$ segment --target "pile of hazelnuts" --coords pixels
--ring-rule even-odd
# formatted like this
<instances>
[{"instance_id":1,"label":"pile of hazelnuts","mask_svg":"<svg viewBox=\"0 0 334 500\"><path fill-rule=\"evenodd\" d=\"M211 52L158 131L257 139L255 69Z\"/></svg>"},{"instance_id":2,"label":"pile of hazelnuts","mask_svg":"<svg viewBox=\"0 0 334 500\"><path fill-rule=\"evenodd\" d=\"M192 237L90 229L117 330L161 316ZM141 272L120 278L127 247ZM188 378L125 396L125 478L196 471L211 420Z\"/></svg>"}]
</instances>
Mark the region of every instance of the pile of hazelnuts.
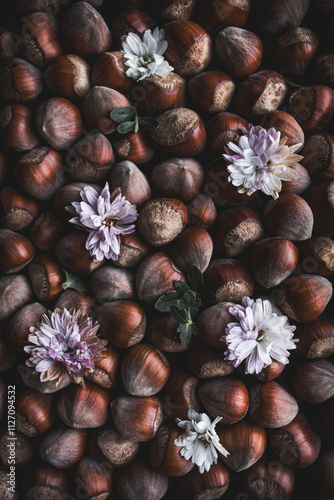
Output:
<instances>
[{"instance_id":1,"label":"pile of hazelnuts","mask_svg":"<svg viewBox=\"0 0 334 500\"><path fill-rule=\"evenodd\" d=\"M239 500L334 499L334 301L332 295L334 257L334 0L14 0L1 6L0 49L0 372L0 497L5 500L91 500L228 499ZM36 325L43 313L56 308L79 308L100 323L99 334L109 342L84 388L64 378L57 388L26 366L29 327ZM236 369L225 358L226 345L220 339L233 318L228 309L245 296L267 298L296 326L295 335L299 340L287 366L275 361L257 375L246 375L242 365ZM248 124L277 129L290 145L302 143L299 153L305 158L293 166L299 178L285 183L277 201L261 193L241 194L228 180L227 161L222 156L229 141L237 141ZM87 185L101 191L107 180L111 192L118 187L139 212L136 232L122 236L119 260L94 262L85 245L86 233L68 222L72 216L66 209ZM172 313L160 313L153 307L158 297L173 289L174 280L185 280L191 264L201 269L207 289L216 294L217 303L202 310L195 320L200 334L183 346ZM173 443L181 432L174 419L187 419L189 408L222 419L215 429L229 454L203 474ZM157 26L164 29L168 47L164 57L174 69L165 79L154 75L138 82L127 76L121 38L131 32L141 35ZM158 129L120 134L109 115L114 108L135 105L140 115L158 119ZM11 477L7 414L9 389L15 392L15 479ZM84 281L87 291L63 290L66 270ZM12 478L15 492L8 487Z\"/></svg>"}]
</instances>

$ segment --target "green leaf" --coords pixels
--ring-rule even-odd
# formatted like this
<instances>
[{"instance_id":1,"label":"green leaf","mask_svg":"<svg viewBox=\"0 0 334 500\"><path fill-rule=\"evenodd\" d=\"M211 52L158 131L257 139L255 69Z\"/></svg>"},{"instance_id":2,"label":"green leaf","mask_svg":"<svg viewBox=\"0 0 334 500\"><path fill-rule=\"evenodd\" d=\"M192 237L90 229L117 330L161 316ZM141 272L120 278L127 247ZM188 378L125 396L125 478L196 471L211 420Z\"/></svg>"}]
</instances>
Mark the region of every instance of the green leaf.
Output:
<instances>
[{"instance_id":1,"label":"green leaf","mask_svg":"<svg viewBox=\"0 0 334 500\"><path fill-rule=\"evenodd\" d=\"M66 278L64 283L62 283L62 288L65 290L69 288L71 288L75 290L80 293L88 292L88 289L83 279L75 275L64 269L63 268L63 272L65 273L65 278Z\"/></svg>"},{"instance_id":2,"label":"green leaf","mask_svg":"<svg viewBox=\"0 0 334 500\"><path fill-rule=\"evenodd\" d=\"M140 117L138 118L139 126L140 128L148 131L152 131L156 130L159 126L159 124L158 120L155 119L150 117Z\"/></svg>"},{"instance_id":3,"label":"green leaf","mask_svg":"<svg viewBox=\"0 0 334 500\"><path fill-rule=\"evenodd\" d=\"M188 320L187 311L184 309L180 307L175 305L171 305L170 310L172 314L174 319L180 323L184 323L188 322Z\"/></svg>"},{"instance_id":4,"label":"green leaf","mask_svg":"<svg viewBox=\"0 0 334 500\"><path fill-rule=\"evenodd\" d=\"M126 106L122 107L119 107L110 112L110 118L114 121L118 123L121 123L133 120L137 112L136 113L136 108L131 106Z\"/></svg>"},{"instance_id":5,"label":"green leaf","mask_svg":"<svg viewBox=\"0 0 334 500\"><path fill-rule=\"evenodd\" d=\"M130 132L134 131L135 127L135 122L133 121L125 121L127 122L122 122L122 123L118 125L117 130L120 134L126 134Z\"/></svg>"},{"instance_id":6,"label":"green leaf","mask_svg":"<svg viewBox=\"0 0 334 500\"><path fill-rule=\"evenodd\" d=\"M205 305L212 305L216 303L217 303L217 299L216 295L212 292L208 291L202 291L200 295L202 300Z\"/></svg>"},{"instance_id":7,"label":"green leaf","mask_svg":"<svg viewBox=\"0 0 334 500\"><path fill-rule=\"evenodd\" d=\"M189 285L192 290L197 291L204 287L203 275L199 268L195 265L191 265L188 270L187 277L187 281Z\"/></svg>"},{"instance_id":8,"label":"green leaf","mask_svg":"<svg viewBox=\"0 0 334 500\"><path fill-rule=\"evenodd\" d=\"M177 299L179 297L178 296L177 292L170 291L172 292L167 292L160 297L155 303L155 309L156 309L161 312L170 312L171 305L173 305Z\"/></svg>"},{"instance_id":9,"label":"green leaf","mask_svg":"<svg viewBox=\"0 0 334 500\"><path fill-rule=\"evenodd\" d=\"M190 287L184 281L180 280L175 280L173 283L174 288L179 295L182 295L190 289Z\"/></svg>"},{"instance_id":10,"label":"green leaf","mask_svg":"<svg viewBox=\"0 0 334 500\"><path fill-rule=\"evenodd\" d=\"M197 325L195 323L191 323L189 326L190 331L192 335L198 336L199 335L199 331Z\"/></svg>"},{"instance_id":11,"label":"green leaf","mask_svg":"<svg viewBox=\"0 0 334 500\"><path fill-rule=\"evenodd\" d=\"M191 290L188 290L184 295L182 299L184 302L186 307L189 309L197 310L201 305L201 300L195 292Z\"/></svg>"},{"instance_id":12,"label":"green leaf","mask_svg":"<svg viewBox=\"0 0 334 500\"><path fill-rule=\"evenodd\" d=\"M189 325L188 323L184 323L179 326L177 330L180 333L179 338L182 345L185 346L189 343L192 337L191 328L190 330Z\"/></svg>"}]
</instances>

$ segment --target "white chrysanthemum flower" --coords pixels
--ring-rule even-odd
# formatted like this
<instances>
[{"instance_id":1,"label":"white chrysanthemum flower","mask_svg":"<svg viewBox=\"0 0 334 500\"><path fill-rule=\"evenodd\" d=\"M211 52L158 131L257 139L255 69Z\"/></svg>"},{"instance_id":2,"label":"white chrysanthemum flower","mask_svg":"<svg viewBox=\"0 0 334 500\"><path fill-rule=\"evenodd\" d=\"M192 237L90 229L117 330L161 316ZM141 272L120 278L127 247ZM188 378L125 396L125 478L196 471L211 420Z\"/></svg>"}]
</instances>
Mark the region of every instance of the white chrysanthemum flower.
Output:
<instances>
[{"instance_id":1,"label":"white chrysanthemum flower","mask_svg":"<svg viewBox=\"0 0 334 500\"><path fill-rule=\"evenodd\" d=\"M72 202L72 206L66 207L68 211L75 215L69 222L76 224L81 228L89 230L89 234L86 240L86 249L89 251L95 262L101 261L105 258L117 261L120 251L120 235L132 233L135 229L133 222L137 221L138 214L134 206L121 195L120 189L115 190L110 196L109 186L107 182L100 195L95 189L90 186L86 186L80 194L82 202Z\"/></svg>"},{"instance_id":2,"label":"white chrysanthemum flower","mask_svg":"<svg viewBox=\"0 0 334 500\"><path fill-rule=\"evenodd\" d=\"M174 68L164 59L163 55L167 49L168 44L164 37L164 30L157 27L152 34L151 30L146 30L142 40L138 35L131 33L122 37L122 46L124 55L127 60L125 63L129 68L126 73L128 76L137 81L142 80L151 75L155 74L163 78L167 76Z\"/></svg>"},{"instance_id":3,"label":"white chrysanthemum flower","mask_svg":"<svg viewBox=\"0 0 334 500\"><path fill-rule=\"evenodd\" d=\"M208 471L213 463L217 463L218 456L217 449L224 457L230 454L221 444L215 429L216 424L223 418L218 416L212 423L207 413L198 413L194 410L188 410L188 420L176 419L177 424L180 428L185 429L184 433L174 440L174 445L181 447L180 453L186 460L190 460L199 467L199 472Z\"/></svg>"},{"instance_id":4,"label":"white chrysanthemum flower","mask_svg":"<svg viewBox=\"0 0 334 500\"><path fill-rule=\"evenodd\" d=\"M288 364L289 349L296 349L295 343L299 339L293 339L293 332L296 327L289 324L287 316L274 314L270 301L261 299L253 300L248 297L244 297L241 302L242 305L235 305L229 308L229 312L239 321L237 322L229 323L225 330L226 334L219 339L226 343L225 359L232 362L233 366L238 367L245 359L245 373L250 374L254 373L258 374L264 368L271 364L274 359L284 364Z\"/></svg>"},{"instance_id":5,"label":"white chrysanthemum flower","mask_svg":"<svg viewBox=\"0 0 334 500\"><path fill-rule=\"evenodd\" d=\"M303 157L294 153L301 147L301 143L289 147L285 145L286 138L281 139L281 133L274 128L267 130L259 126L251 126L250 130L242 128L243 135L239 139L238 144L231 142L228 143L226 150L229 154L224 154L223 157L232 163L226 168L230 174L228 180L238 188L238 192L250 195L259 189L277 200L282 187L281 181L290 181L296 179L299 175L289 166L300 161Z\"/></svg>"}]
</instances>

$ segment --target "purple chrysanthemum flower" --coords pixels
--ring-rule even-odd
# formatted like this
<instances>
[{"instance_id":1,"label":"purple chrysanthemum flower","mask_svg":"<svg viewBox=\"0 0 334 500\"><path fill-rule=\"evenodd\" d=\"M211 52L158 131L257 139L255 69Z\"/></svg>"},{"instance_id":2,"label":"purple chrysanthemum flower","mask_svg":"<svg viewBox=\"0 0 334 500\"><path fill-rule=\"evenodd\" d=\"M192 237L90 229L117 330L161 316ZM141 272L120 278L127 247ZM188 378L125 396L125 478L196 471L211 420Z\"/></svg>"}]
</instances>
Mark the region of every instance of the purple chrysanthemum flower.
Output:
<instances>
[{"instance_id":1,"label":"purple chrysanthemum flower","mask_svg":"<svg viewBox=\"0 0 334 500\"><path fill-rule=\"evenodd\" d=\"M80 194L82 202L72 202L71 206L65 208L75 215L70 221L82 228L89 230L89 234L86 240L86 249L89 251L95 262L101 261L105 258L117 261L120 251L120 235L132 233L135 229L133 222L137 221L138 214L134 206L122 196L119 187L110 196L109 186L107 182L100 194L90 186L86 186Z\"/></svg>"},{"instance_id":2,"label":"purple chrysanthemum flower","mask_svg":"<svg viewBox=\"0 0 334 500\"><path fill-rule=\"evenodd\" d=\"M245 359L245 373L258 373L264 368L271 364L274 359L284 364L288 363L289 349L296 349L295 343L299 339L293 339L293 331L297 328L293 325L289 325L287 317L273 312L271 304L269 300L263 300L259 298L255 302L248 297L244 297L241 302L242 306L237 304L229 308L229 312L239 321L228 324L225 330L226 334L219 339L226 343L225 359L232 362L233 366L238 367Z\"/></svg>"},{"instance_id":3,"label":"purple chrysanthemum flower","mask_svg":"<svg viewBox=\"0 0 334 500\"><path fill-rule=\"evenodd\" d=\"M226 168L230 174L228 180L238 188L238 192L250 195L259 189L277 200L282 187L281 180L286 181L290 181L296 179L298 174L289 166L300 161L303 157L294 153L303 144L297 144L289 147L285 145L286 138L281 139L281 133L274 128L267 130L258 126L251 126L250 130L242 128L243 135L239 139L238 144L231 142L228 143L226 150L228 154L224 154L223 157L232 163Z\"/></svg>"},{"instance_id":4,"label":"purple chrysanthemum flower","mask_svg":"<svg viewBox=\"0 0 334 500\"><path fill-rule=\"evenodd\" d=\"M34 368L36 372L41 372L40 379L43 382L54 380L58 386L64 374L68 374L72 382L85 386L83 378L88 372L94 371L95 366L94 362L101 357L100 355L108 341L97 337L96 333L99 327L99 323L94 321L80 310L63 308L63 310L57 309L53 312L49 311L49 316L44 314L40 323L29 329L30 333L28 339L31 344L23 348L31 356L26 362L27 366Z\"/></svg>"}]
</instances>

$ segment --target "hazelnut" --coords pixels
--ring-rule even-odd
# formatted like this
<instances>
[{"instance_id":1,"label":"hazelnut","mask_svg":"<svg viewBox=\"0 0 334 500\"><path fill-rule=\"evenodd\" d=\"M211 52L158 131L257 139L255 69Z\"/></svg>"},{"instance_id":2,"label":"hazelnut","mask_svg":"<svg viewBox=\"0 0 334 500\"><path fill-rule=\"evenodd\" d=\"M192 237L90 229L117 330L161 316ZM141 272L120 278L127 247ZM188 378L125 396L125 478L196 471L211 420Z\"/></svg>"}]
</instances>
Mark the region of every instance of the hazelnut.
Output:
<instances>
[{"instance_id":1,"label":"hazelnut","mask_svg":"<svg viewBox=\"0 0 334 500\"><path fill-rule=\"evenodd\" d=\"M277 72L270 70L263 70L252 74L242 81L236 93L235 100L235 106L237 113L249 120L257 119L271 111L275 110L280 107L287 94L287 85L284 78Z\"/></svg>"},{"instance_id":2,"label":"hazelnut","mask_svg":"<svg viewBox=\"0 0 334 500\"><path fill-rule=\"evenodd\" d=\"M99 86L108 87L124 94L129 93L135 84L134 80L126 75L126 71L128 70L128 66L125 65L126 59L123 52L119 51L115 51L111 52L101 52L97 57L93 65L91 77L92 86Z\"/></svg>"},{"instance_id":3,"label":"hazelnut","mask_svg":"<svg viewBox=\"0 0 334 500\"><path fill-rule=\"evenodd\" d=\"M23 190L35 198L43 201L51 199L59 188L65 183L65 179L61 153L47 146L37 148L33 149L22 156L14 167L14 175L16 182L20 185Z\"/></svg>"},{"instance_id":4,"label":"hazelnut","mask_svg":"<svg viewBox=\"0 0 334 500\"><path fill-rule=\"evenodd\" d=\"M274 236L279 236L294 241L301 241L306 240L311 237L313 228L313 212L307 202L299 196L293 193L282 193L277 200L272 199L266 203L264 211L264 225L267 231Z\"/></svg>"},{"instance_id":5,"label":"hazelnut","mask_svg":"<svg viewBox=\"0 0 334 500\"><path fill-rule=\"evenodd\" d=\"M30 226L39 214L40 210L39 204L33 199L11 188L3 188L0 192L0 219L4 227L16 231L22 230Z\"/></svg>"},{"instance_id":6,"label":"hazelnut","mask_svg":"<svg viewBox=\"0 0 334 500\"><path fill-rule=\"evenodd\" d=\"M204 170L201 164L196 159L190 158L170 158L158 163L152 170L151 179L153 185L158 192L163 196L176 198L185 203L193 198L199 191L204 179Z\"/></svg>"},{"instance_id":7,"label":"hazelnut","mask_svg":"<svg viewBox=\"0 0 334 500\"><path fill-rule=\"evenodd\" d=\"M210 234L203 228L199 226L190 226L182 232L180 236L173 241L170 246L168 252L173 261L182 271L186 273L191 265L196 265L203 273L207 268L211 260L213 249L213 243Z\"/></svg>"},{"instance_id":8,"label":"hazelnut","mask_svg":"<svg viewBox=\"0 0 334 500\"><path fill-rule=\"evenodd\" d=\"M243 26L248 18L250 12L251 4L251 0L219 0L219 2L212 0L199 0L197 10L197 17L202 26L210 32L214 32L218 29L230 26L235 26L239 27Z\"/></svg>"},{"instance_id":9,"label":"hazelnut","mask_svg":"<svg viewBox=\"0 0 334 500\"><path fill-rule=\"evenodd\" d=\"M185 228L187 220L187 211L185 205L179 200L172 198L158 198L147 201L140 210L137 224L140 232L148 244L155 246L163 246L173 241Z\"/></svg>"},{"instance_id":10,"label":"hazelnut","mask_svg":"<svg viewBox=\"0 0 334 500\"><path fill-rule=\"evenodd\" d=\"M249 208L235 208L223 210L219 215L215 229L214 245L216 250L224 256L229 257L234 257L240 254L249 246L263 236L264 230L258 213Z\"/></svg>"},{"instance_id":11,"label":"hazelnut","mask_svg":"<svg viewBox=\"0 0 334 500\"><path fill-rule=\"evenodd\" d=\"M302 128L305 133L316 132L324 128L330 121L334 114L334 90L324 85L313 85L299 88L290 96L288 108L289 113L293 116Z\"/></svg>"},{"instance_id":12,"label":"hazelnut","mask_svg":"<svg viewBox=\"0 0 334 500\"><path fill-rule=\"evenodd\" d=\"M187 206L188 216L188 224L208 228L214 225L217 217L217 212L212 199L208 196L199 192L191 201Z\"/></svg>"},{"instance_id":13,"label":"hazelnut","mask_svg":"<svg viewBox=\"0 0 334 500\"><path fill-rule=\"evenodd\" d=\"M194 111L187 108L177 108L165 112L161 115L157 117L159 123L159 127L151 133L153 143L157 149L171 155L190 156L194 156L203 152L206 142L206 133L204 124L201 117Z\"/></svg>"},{"instance_id":14,"label":"hazelnut","mask_svg":"<svg viewBox=\"0 0 334 500\"><path fill-rule=\"evenodd\" d=\"M30 228L30 233L29 231L30 238L33 243L38 249L46 251L51 251L54 247L58 239L63 232L63 228L58 218L54 214L51 210L46 210L36 219Z\"/></svg>"},{"instance_id":15,"label":"hazelnut","mask_svg":"<svg viewBox=\"0 0 334 500\"><path fill-rule=\"evenodd\" d=\"M81 114L79 108L67 99L63 98L52 98L43 102L38 108L36 112L36 122L38 130L41 135L53 149L59 150L68 149L80 137L83 130L83 124Z\"/></svg>"},{"instance_id":16,"label":"hazelnut","mask_svg":"<svg viewBox=\"0 0 334 500\"><path fill-rule=\"evenodd\" d=\"M254 283L253 279L242 262L235 259L229 259L213 259L205 272L205 280L209 290L216 294L218 302L229 301L234 302L238 302L245 296L251 296L254 289Z\"/></svg>"},{"instance_id":17,"label":"hazelnut","mask_svg":"<svg viewBox=\"0 0 334 500\"><path fill-rule=\"evenodd\" d=\"M168 291L173 291L173 282L176 280L180 280L185 281L185 278L179 269L174 264L168 256L162 252L158 252L145 258L139 266L136 276L136 288L139 299L148 304L153 305L159 297Z\"/></svg>"},{"instance_id":18,"label":"hazelnut","mask_svg":"<svg viewBox=\"0 0 334 500\"><path fill-rule=\"evenodd\" d=\"M8 105L0 111L0 137L2 137L2 146L5 150L17 152L27 151L37 146L39 142L39 138L36 132L31 109L23 105L13 103L15 104Z\"/></svg>"},{"instance_id":19,"label":"hazelnut","mask_svg":"<svg viewBox=\"0 0 334 500\"><path fill-rule=\"evenodd\" d=\"M105 136L99 132L87 135L72 146L66 157L66 162L69 173L73 179L86 182L98 182L105 178L115 163L115 158L112 146Z\"/></svg>"},{"instance_id":20,"label":"hazelnut","mask_svg":"<svg viewBox=\"0 0 334 500\"><path fill-rule=\"evenodd\" d=\"M327 360L323 359L313 359L309 360L304 360L296 369L293 380L293 389L296 396L304 401L314 404L324 403L332 398L334 394L334 364Z\"/></svg>"},{"instance_id":21,"label":"hazelnut","mask_svg":"<svg viewBox=\"0 0 334 500\"><path fill-rule=\"evenodd\" d=\"M271 448L276 456L277 455L283 464L300 469L310 466L317 458L319 454L321 445L321 437L315 432L307 418L302 413L298 413L298 415L288 424L278 429L270 429L268 432L268 437Z\"/></svg>"},{"instance_id":22,"label":"hazelnut","mask_svg":"<svg viewBox=\"0 0 334 500\"><path fill-rule=\"evenodd\" d=\"M260 66L263 53L263 46L260 38L253 32L233 26L229 26L218 32L215 40L215 44L218 56L229 74L238 78L244 78L252 74Z\"/></svg>"},{"instance_id":23,"label":"hazelnut","mask_svg":"<svg viewBox=\"0 0 334 500\"><path fill-rule=\"evenodd\" d=\"M0 96L7 100L17 102L27 102L35 100L43 89L42 76L41 72L37 67L25 60L17 57L5 59L1 66L0 79Z\"/></svg>"},{"instance_id":24,"label":"hazelnut","mask_svg":"<svg viewBox=\"0 0 334 500\"><path fill-rule=\"evenodd\" d=\"M77 230L69 233L60 239L55 248L56 256L60 264L75 274L80 275L87 275L102 265L103 261L95 262L89 252L85 247L85 243L87 236L86 232Z\"/></svg>"},{"instance_id":25,"label":"hazelnut","mask_svg":"<svg viewBox=\"0 0 334 500\"><path fill-rule=\"evenodd\" d=\"M14 314L20 309L31 302L33 299L33 293L28 279L23 275L16 274L12 275L7 275L0 277L0 321L4 321Z\"/></svg>"},{"instance_id":26,"label":"hazelnut","mask_svg":"<svg viewBox=\"0 0 334 500\"><path fill-rule=\"evenodd\" d=\"M290 29L291 28L298 27L301 23L310 5L310 0L255 0L255 11L257 18L257 23L261 29L267 34L272 35L277 35Z\"/></svg>"},{"instance_id":27,"label":"hazelnut","mask_svg":"<svg viewBox=\"0 0 334 500\"><path fill-rule=\"evenodd\" d=\"M304 27L295 27L281 35L277 40L275 46L274 53L277 64L282 70L286 74L298 77L302 76L304 74L317 51L319 46L319 41L317 35L309 29Z\"/></svg>"},{"instance_id":28,"label":"hazelnut","mask_svg":"<svg viewBox=\"0 0 334 500\"><path fill-rule=\"evenodd\" d=\"M190 460L186 460L180 453L180 448L174 445L174 440L183 432L174 424L167 423L161 425L152 441L150 449L150 457L151 463L155 470L170 477L179 477L188 473L196 465Z\"/></svg>"},{"instance_id":29,"label":"hazelnut","mask_svg":"<svg viewBox=\"0 0 334 500\"><path fill-rule=\"evenodd\" d=\"M56 402L56 410L59 417L67 426L77 429L83 429L99 427L105 424L110 419L109 405L111 397L110 391L87 380L85 389L77 384L72 384L58 394Z\"/></svg>"},{"instance_id":30,"label":"hazelnut","mask_svg":"<svg viewBox=\"0 0 334 500\"><path fill-rule=\"evenodd\" d=\"M201 495L211 495L207 498L221 498L228 489L230 482L230 475L228 469L222 464L220 462L212 464L209 470L202 473L200 473L197 467L192 469L188 474L179 478L179 483L182 491L191 498L200 498Z\"/></svg>"},{"instance_id":31,"label":"hazelnut","mask_svg":"<svg viewBox=\"0 0 334 500\"><path fill-rule=\"evenodd\" d=\"M307 323L297 325L296 332L296 337L300 340L296 345L296 353L306 359L330 357L334 352L334 320L330 315L323 314L314 320Z\"/></svg>"},{"instance_id":32,"label":"hazelnut","mask_svg":"<svg viewBox=\"0 0 334 500\"><path fill-rule=\"evenodd\" d=\"M248 469L261 458L266 448L267 440L266 433L264 429L245 418L241 421L225 427L219 426L217 428L217 432L220 440L229 451L230 454L226 457L220 454L220 458L226 466L230 467L234 471L239 472Z\"/></svg>"},{"instance_id":33,"label":"hazelnut","mask_svg":"<svg viewBox=\"0 0 334 500\"><path fill-rule=\"evenodd\" d=\"M66 469L70 468L78 462L84 453L87 437L87 431L83 429L72 429L63 425L64 426L57 427L48 432L43 438L39 447L39 452L42 459L59 469Z\"/></svg>"},{"instance_id":34,"label":"hazelnut","mask_svg":"<svg viewBox=\"0 0 334 500\"><path fill-rule=\"evenodd\" d=\"M114 424L119 433L129 440L136 442L143 442L151 440L156 433L162 421L163 415L162 408L158 400L155 396L148 396L144 397L127 395L121 395L112 400L111 407L111 412Z\"/></svg>"},{"instance_id":35,"label":"hazelnut","mask_svg":"<svg viewBox=\"0 0 334 500\"><path fill-rule=\"evenodd\" d=\"M127 348L140 342L145 334L146 324L146 316L144 308L135 302L128 300L118 300L111 302L107 302L99 306L95 312L95 317L100 325L100 331L103 337L107 339L112 346L122 348ZM112 324L112 330L110 327Z\"/></svg>"},{"instance_id":36,"label":"hazelnut","mask_svg":"<svg viewBox=\"0 0 334 500\"><path fill-rule=\"evenodd\" d=\"M298 403L281 385L274 381L271 381L263 383L259 383L251 387L249 395L250 397L250 405L249 409L250 415L254 422L258 425L265 428L278 428L288 424L295 418L298 412Z\"/></svg>"},{"instance_id":37,"label":"hazelnut","mask_svg":"<svg viewBox=\"0 0 334 500\"><path fill-rule=\"evenodd\" d=\"M52 59L43 75L43 78L51 94L64 97L74 102L78 102L87 94L90 89L90 69L87 62L76 54L65 54Z\"/></svg>"},{"instance_id":38,"label":"hazelnut","mask_svg":"<svg viewBox=\"0 0 334 500\"><path fill-rule=\"evenodd\" d=\"M110 192L120 187L122 194L131 204L135 205L137 209L143 205L147 201L151 198L151 188L145 174L131 161L125 160L114 165L109 176L109 182Z\"/></svg>"},{"instance_id":39,"label":"hazelnut","mask_svg":"<svg viewBox=\"0 0 334 500\"><path fill-rule=\"evenodd\" d=\"M48 63L54 58L58 56L63 52L58 37L58 23L54 16L49 13L43 12L34 12L27 15L23 18L23 23L20 42L20 51L25 58L32 63L41 68Z\"/></svg>"},{"instance_id":40,"label":"hazelnut","mask_svg":"<svg viewBox=\"0 0 334 500\"><path fill-rule=\"evenodd\" d=\"M111 265L104 265L93 272L90 279L90 283L93 294L100 304L101 304L115 300L129 299L130 300L134 298L134 289L135 291L134 282L135 276L130 270L124 269Z\"/></svg>"},{"instance_id":41,"label":"hazelnut","mask_svg":"<svg viewBox=\"0 0 334 500\"><path fill-rule=\"evenodd\" d=\"M19 272L22 269L33 259L35 253L35 249L31 241L26 236L8 229L0 229L0 271L6 274L11 274Z\"/></svg>"},{"instance_id":42,"label":"hazelnut","mask_svg":"<svg viewBox=\"0 0 334 500\"><path fill-rule=\"evenodd\" d=\"M286 500L290 498L294 490L295 480L295 475L293 469L282 464L277 459L276 461L265 459L261 459L246 471L244 478L245 485L248 493L255 500L260 500L266 497L272 500Z\"/></svg>"},{"instance_id":43,"label":"hazelnut","mask_svg":"<svg viewBox=\"0 0 334 500\"><path fill-rule=\"evenodd\" d=\"M261 120L260 125L267 130L273 127L281 133L281 139L285 138L287 147L293 145L300 144L300 147L295 151L299 152L302 148L304 144L304 133L302 129L295 119L288 113L284 111L280 110L272 110L265 115Z\"/></svg>"},{"instance_id":44,"label":"hazelnut","mask_svg":"<svg viewBox=\"0 0 334 500\"><path fill-rule=\"evenodd\" d=\"M168 46L164 56L173 67L178 74L182 76L191 76L201 72L210 62L212 55L212 41L210 36L204 28L195 22L187 20L176 20L168 23L164 26L165 36Z\"/></svg>"},{"instance_id":45,"label":"hazelnut","mask_svg":"<svg viewBox=\"0 0 334 500\"><path fill-rule=\"evenodd\" d=\"M170 420L175 421L176 418L187 419L188 410L193 409L196 411L200 411L200 404L197 393L199 382L197 378L184 371L177 370L173 370L163 390L159 396L161 400L162 406L164 411Z\"/></svg>"},{"instance_id":46,"label":"hazelnut","mask_svg":"<svg viewBox=\"0 0 334 500\"><path fill-rule=\"evenodd\" d=\"M150 466L146 462L137 460L125 468L120 471L117 480L117 489L123 500L140 500L144 498L149 498L153 500L160 500L165 494L168 487L168 479L166 475L157 472Z\"/></svg>"},{"instance_id":47,"label":"hazelnut","mask_svg":"<svg viewBox=\"0 0 334 500\"><path fill-rule=\"evenodd\" d=\"M312 178L317 179L331 180L334 179L334 135L324 132L313 133L306 141L302 152L304 157L301 161L302 165L306 168Z\"/></svg>"},{"instance_id":48,"label":"hazelnut","mask_svg":"<svg viewBox=\"0 0 334 500\"><path fill-rule=\"evenodd\" d=\"M323 312L329 301L332 295L333 289L331 282L321 276L305 274L297 274L288 278L282 282L278 290L277 303L284 313L293 319L302 323L306 323L315 320Z\"/></svg>"},{"instance_id":49,"label":"hazelnut","mask_svg":"<svg viewBox=\"0 0 334 500\"><path fill-rule=\"evenodd\" d=\"M36 325L41 319L43 314L47 314L47 309L43 305L38 302L34 302L23 306L14 315L9 322L6 334L6 341L11 348L17 351L23 351L24 347L29 344L28 336L30 327Z\"/></svg>"},{"instance_id":50,"label":"hazelnut","mask_svg":"<svg viewBox=\"0 0 334 500\"><path fill-rule=\"evenodd\" d=\"M224 424L232 424L244 418L248 410L249 404L249 395L245 384L235 377L231 376L226 376L209 379L201 386L198 391L200 399L206 410L213 419L221 416Z\"/></svg>"},{"instance_id":51,"label":"hazelnut","mask_svg":"<svg viewBox=\"0 0 334 500\"><path fill-rule=\"evenodd\" d=\"M266 288L271 288L279 284L292 274L298 263L298 249L290 240L278 237L274 238L268 238L257 241L250 249L249 254L250 268L257 282Z\"/></svg>"},{"instance_id":52,"label":"hazelnut","mask_svg":"<svg viewBox=\"0 0 334 500\"><path fill-rule=\"evenodd\" d=\"M140 396L151 396L159 392L167 382L170 372L170 365L167 359L163 353L154 347L144 343L140 343L127 350L122 359L121 370L121 375L125 390L131 395Z\"/></svg>"},{"instance_id":53,"label":"hazelnut","mask_svg":"<svg viewBox=\"0 0 334 500\"><path fill-rule=\"evenodd\" d=\"M220 71L205 71L192 77L188 83L188 91L191 99L201 110L212 113L222 112L229 108L235 89L235 84L232 77Z\"/></svg>"},{"instance_id":54,"label":"hazelnut","mask_svg":"<svg viewBox=\"0 0 334 500\"><path fill-rule=\"evenodd\" d=\"M65 14L62 21L61 29L63 42L70 51L84 58L90 58L110 49L112 40L110 31L106 23L101 15L93 6L86 2L81 1L75 3Z\"/></svg>"}]
</instances>

